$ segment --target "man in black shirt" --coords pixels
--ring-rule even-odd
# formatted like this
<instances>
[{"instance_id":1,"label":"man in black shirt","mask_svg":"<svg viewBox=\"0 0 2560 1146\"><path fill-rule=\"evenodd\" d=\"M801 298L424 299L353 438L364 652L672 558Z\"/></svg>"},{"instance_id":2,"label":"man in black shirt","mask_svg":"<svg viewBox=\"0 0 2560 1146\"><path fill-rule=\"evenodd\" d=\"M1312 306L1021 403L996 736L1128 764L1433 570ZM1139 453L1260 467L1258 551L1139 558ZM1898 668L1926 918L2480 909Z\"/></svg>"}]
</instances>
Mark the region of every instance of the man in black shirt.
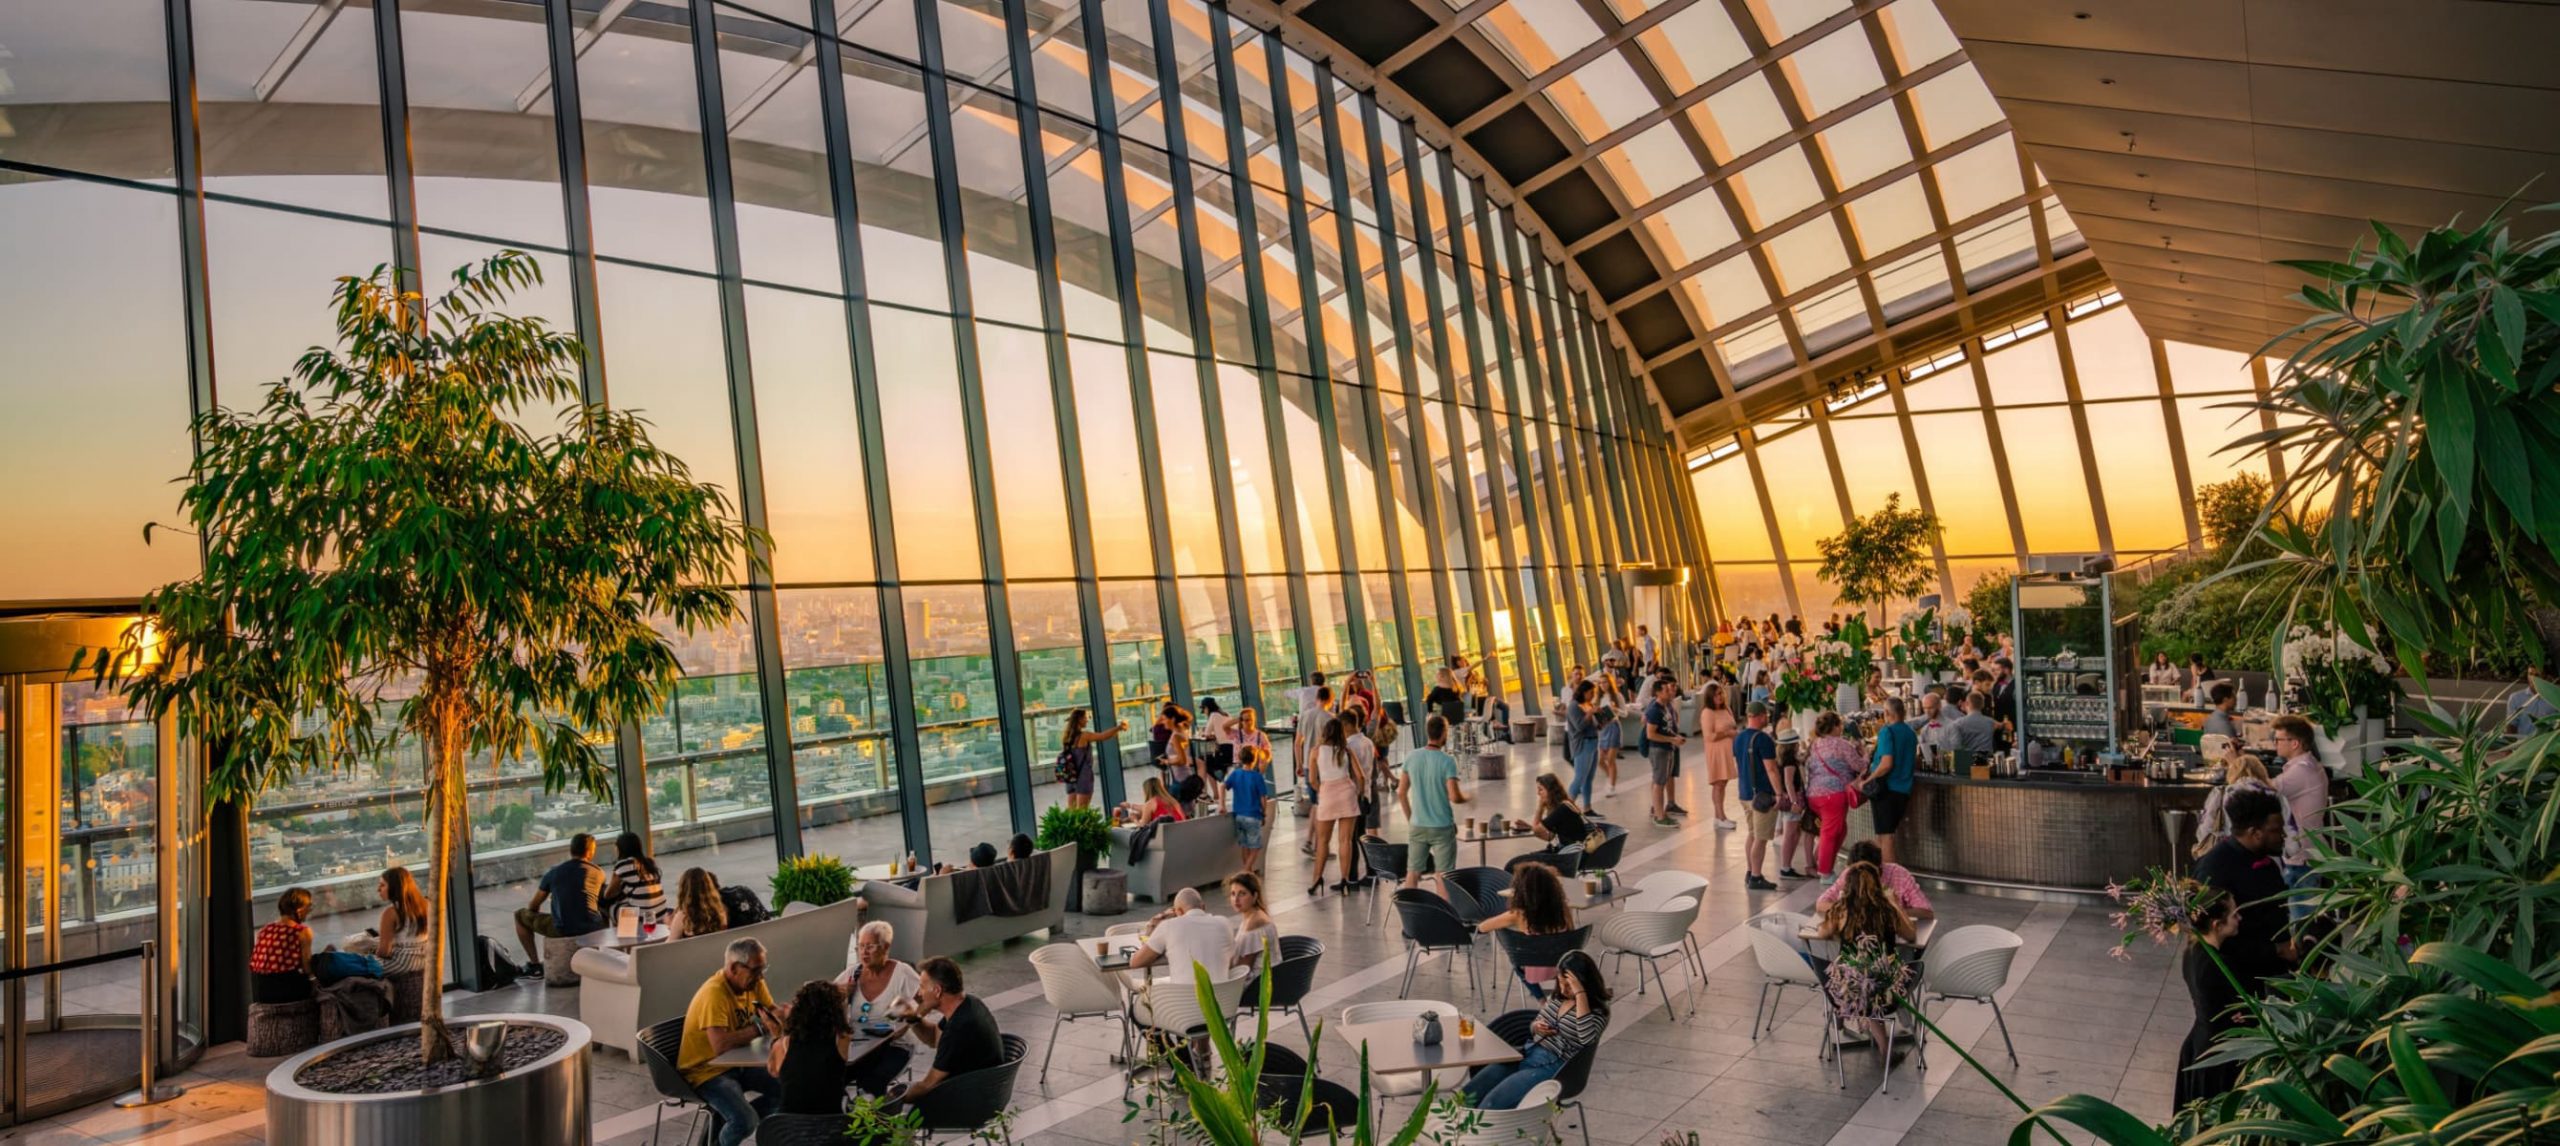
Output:
<instances>
[{"instance_id":1,"label":"man in black shirt","mask_svg":"<svg viewBox=\"0 0 2560 1146\"><path fill-rule=\"evenodd\" d=\"M570 858L546 871L528 905L515 913L514 920L518 937L529 959L528 974L540 974L542 950L535 937L577 937L612 926L601 906L611 880L607 871L592 862L595 846L593 836L579 832L570 841Z\"/></svg>"},{"instance_id":2,"label":"man in black shirt","mask_svg":"<svg viewBox=\"0 0 2560 1146\"><path fill-rule=\"evenodd\" d=\"M921 980L916 1001L920 1015L939 1015L938 1023L913 1022L914 1034L935 1053L929 1072L898 1095L900 1103L908 1106L955 1076L1001 1064L1004 1053L1003 1039L989 1009L981 1000L965 994L962 973L951 959L934 956L917 967Z\"/></svg>"},{"instance_id":3,"label":"man in black shirt","mask_svg":"<svg viewBox=\"0 0 2560 1146\"><path fill-rule=\"evenodd\" d=\"M2288 919L2285 882L2277 859L2285 842L2285 811L2281 800L2271 792L2252 788L2232 791L2223 805L2233 829L2230 835L2197 860L2193 874L2200 881L2230 896L2242 914L2238 933L2221 945L2221 952L2246 992L2256 995L2265 979L2289 973L2296 959L2295 943L2284 933Z\"/></svg>"}]
</instances>

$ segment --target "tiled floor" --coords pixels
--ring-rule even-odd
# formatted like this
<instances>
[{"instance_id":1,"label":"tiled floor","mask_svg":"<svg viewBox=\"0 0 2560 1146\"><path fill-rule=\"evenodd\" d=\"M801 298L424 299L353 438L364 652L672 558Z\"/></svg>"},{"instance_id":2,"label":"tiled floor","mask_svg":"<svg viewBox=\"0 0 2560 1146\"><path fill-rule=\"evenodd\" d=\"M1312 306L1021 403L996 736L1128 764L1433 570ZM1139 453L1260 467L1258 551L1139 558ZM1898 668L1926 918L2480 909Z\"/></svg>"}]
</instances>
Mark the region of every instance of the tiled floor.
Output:
<instances>
[{"instance_id":1,"label":"tiled floor","mask_svg":"<svg viewBox=\"0 0 2560 1146\"><path fill-rule=\"evenodd\" d=\"M1808 882L1774 894L1743 891L1741 839L1693 816L1689 826L1659 830L1642 821L1641 769L1628 767L1625 792L1600 801L1633 831L1624 869L1632 878L1662 868L1690 869L1712 879L1696 933L1711 972L1691 1017L1686 987L1673 970L1671 1012L1619 979L1620 1002L1585 1100L1593 1141L1651 1146L1666 1132L1694 1130L1711 1143L1976 1144L2004 1140L2015 1119L2009 1101L1944 1047L1893 1072L1890 1093L1879 1093L1877 1055L1849 1050L1844 1089L1817 1060L1814 1000L1793 991L1774 1032L1755 1042L1749 1028L1761 980L1739 925L1757 911L1807 908L1818 890ZM2129 963L2107 957L2116 937L2101 911L1944 893L1937 897L1944 928L1991 922L2026 939L2003 1004L2019 1063L2011 1066L1988 1008L1959 1002L1940 1009L1938 1025L2030 1103L2080 1091L2113 1099L2148 1119L2167 1116L2176 1050L2190 1015L2169 951L2139 945ZM179 1081L192 1088L182 1100L144 1113L97 1107L0 1135L0 1139L42 1143L237 1143L263 1140L261 1077L274 1061L247 1059L236 1045L215 1050ZM1350 1002L1394 997L1404 964L1392 916L1371 925L1367 898L1304 897L1307 862L1295 849L1302 821L1283 816L1269 858L1282 932L1317 936L1328 945L1311 1001L1320 1017ZM1139 1135L1122 1120L1121 1083L1106 1061L1117 1036L1107 1024L1067 1025L1045 1085L1027 1068L1016 1095L1016 1140L1049 1143L1126 1143ZM1047 1047L1051 1018L1025 958L1040 938L972 952L963 961L972 993L987 998L1005 1029L1029 1039L1035 1064ZM598 1144L648 1142L656 1103L644 1073L615 1052L599 1050L593 1068ZM577 991L535 985L452 1000L457 1014L527 1009L575 1015ZM1507 780L1476 785L1478 807L1528 808L1531 778L1552 752L1543 744L1518 749ZM1466 1004L1464 973L1432 960L1415 980L1414 994ZM1328 1034L1319 1059L1323 1074L1346 1081L1347 1047ZM1087 936L1118 920L1069 917L1067 936ZM1680 801L1705 813L1705 790L1684 783ZM1293 1048L1302 1038L1285 1018L1274 1029ZM1484 966L1488 986L1499 985L1490 959Z\"/></svg>"}]
</instances>

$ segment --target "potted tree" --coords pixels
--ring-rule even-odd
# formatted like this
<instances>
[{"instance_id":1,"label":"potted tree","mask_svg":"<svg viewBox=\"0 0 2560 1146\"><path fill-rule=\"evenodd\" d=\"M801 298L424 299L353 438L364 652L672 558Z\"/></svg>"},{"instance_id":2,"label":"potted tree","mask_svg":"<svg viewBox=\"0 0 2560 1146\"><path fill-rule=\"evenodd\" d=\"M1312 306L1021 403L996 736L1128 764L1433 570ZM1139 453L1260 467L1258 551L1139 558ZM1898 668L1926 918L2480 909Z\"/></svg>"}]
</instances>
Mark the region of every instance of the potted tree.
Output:
<instances>
[{"instance_id":1,"label":"potted tree","mask_svg":"<svg viewBox=\"0 0 2560 1146\"><path fill-rule=\"evenodd\" d=\"M387 267L339 280L333 293L336 346L310 348L254 409L216 408L201 414L181 505L204 550L199 574L146 595L142 624L95 665L155 717L166 713L210 752L206 798L245 802L299 772L359 768L413 737L424 747L431 895L450 901L457 842L467 838L466 763L537 759L547 788L610 801L615 774L599 750L619 725L659 711L681 676L676 654L651 617L694 631L739 615L726 589L742 558L762 564L768 540L738 522L725 495L654 444L640 417L581 402L577 374L584 350L574 336L500 308L542 276L533 258L511 250L455 272L450 290L432 297L405 288ZM320 1048L278 1069L273 1101L358 1102L327 1063L403 1053L409 1062L380 1065L409 1085L371 1098L408 1107L356 1116L365 1126L401 1126L398 1139L455 1140L469 1129L440 1119L522 1105L503 1095L457 1103L457 1042L431 989L405 1049L379 1032ZM561 1031L561 1052L468 1085L500 1088L532 1071L576 1071L575 1115L504 1128L500 1138L549 1141L549 1126L585 1127L586 1028L570 1021L525 1015L515 1025ZM447 965L446 912L430 914L430 974ZM299 1116L271 1108L271 1131L292 1140ZM534 429L558 409L555 430Z\"/></svg>"},{"instance_id":2,"label":"potted tree","mask_svg":"<svg viewBox=\"0 0 2560 1146\"><path fill-rule=\"evenodd\" d=\"M1085 873L1099 868L1108 856L1112 842L1108 822L1101 811L1089 807L1079 808L1057 805L1049 808L1042 814L1035 837L1035 846L1043 850L1072 845L1076 848L1073 871L1067 893L1067 910L1079 912L1083 910L1082 884Z\"/></svg>"},{"instance_id":3,"label":"potted tree","mask_svg":"<svg viewBox=\"0 0 2560 1146\"><path fill-rule=\"evenodd\" d=\"M1942 530L1937 517L1923 509L1902 509L1897 492L1888 496L1887 504L1872 514L1850 517L1840 533L1817 543L1822 558L1817 575L1834 586L1837 600L1873 614L1875 624L1883 624L1882 608L1893 600L1918 596L1930 585L1934 573L1931 546Z\"/></svg>"}]
</instances>

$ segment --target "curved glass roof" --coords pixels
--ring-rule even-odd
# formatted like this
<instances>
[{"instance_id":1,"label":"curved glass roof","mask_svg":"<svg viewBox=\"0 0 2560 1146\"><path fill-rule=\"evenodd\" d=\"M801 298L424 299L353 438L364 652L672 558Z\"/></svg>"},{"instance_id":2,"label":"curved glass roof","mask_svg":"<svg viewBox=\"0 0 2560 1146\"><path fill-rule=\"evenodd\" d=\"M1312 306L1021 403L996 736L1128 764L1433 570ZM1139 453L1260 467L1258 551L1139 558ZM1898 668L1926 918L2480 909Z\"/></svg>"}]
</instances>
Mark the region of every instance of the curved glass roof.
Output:
<instances>
[{"instance_id":1,"label":"curved glass roof","mask_svg":"<svg viewBox=\"0 0 2560 1146\"><path fill-rule=\"evenodd\" d=\"M1993 284L2057 266L2085 244L2017 143L2002 112L1931 0L1283 0L1281 14L1335 40L1396 93L1437 119L1527 206L1604 300L1671 411L1682 415L1758 389L1798 392L1910 321L1968 305Z\"/></svg>"}]
</instances>

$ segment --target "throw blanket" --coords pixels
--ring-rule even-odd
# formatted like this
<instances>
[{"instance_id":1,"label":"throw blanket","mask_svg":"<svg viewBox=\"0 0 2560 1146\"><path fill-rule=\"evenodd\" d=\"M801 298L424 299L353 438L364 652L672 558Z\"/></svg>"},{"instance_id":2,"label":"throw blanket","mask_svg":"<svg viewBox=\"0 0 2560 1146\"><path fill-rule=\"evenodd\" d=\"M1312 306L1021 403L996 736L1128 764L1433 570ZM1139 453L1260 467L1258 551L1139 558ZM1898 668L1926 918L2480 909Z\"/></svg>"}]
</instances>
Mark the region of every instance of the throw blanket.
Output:
<instances>
[{"instance_id":1,"label":"throw blanket","mask_svg":"<svg viewBox=\"0 0 2560 1146\"><path fill-rule=\"evenodd\" d=\"M966 923L982 916L1017 917L1045 911L1050 895L1051 860L1043 856L1024 860L1010 860L985 868L963 869L952 874L955 921Z\"/></svg>"},{"instance_id":2,"label":"throw blanket","mask_svg":"<svg viewBox=\"0 0 2560 1146\"><path fill-rule=\"evenodd\" d=\"M334 1031L337 1038L372 1031L389 1025L393 1007L393 989L384 979L368 977L350 977L316 987L324 1032Z\"/></svg>"},{"instance_id":3,"label":"throw blanket","mask_svg":"<svg viewBox=\"0 0 2560 1146\"><path fill-rule=\"evenodd\" d=\"M1152 845L1152 838L1162 820L1151 820L1132 830L1127 841L1127 853L1124 862L1132 867L1144 859Z\"/></svg>"}]
</instances>

